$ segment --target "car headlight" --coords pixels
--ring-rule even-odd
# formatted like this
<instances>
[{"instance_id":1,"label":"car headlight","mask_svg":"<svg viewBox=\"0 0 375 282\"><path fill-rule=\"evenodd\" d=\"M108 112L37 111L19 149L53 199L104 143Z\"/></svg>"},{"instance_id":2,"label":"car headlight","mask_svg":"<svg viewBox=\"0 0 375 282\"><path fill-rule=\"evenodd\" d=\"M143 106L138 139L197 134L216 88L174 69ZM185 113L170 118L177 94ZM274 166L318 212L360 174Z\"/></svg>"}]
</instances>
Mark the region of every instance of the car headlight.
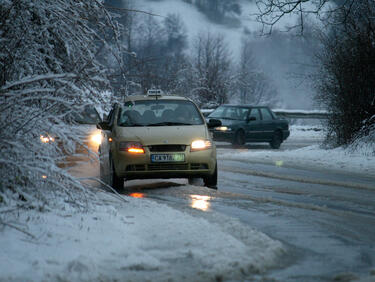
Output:
<instances>
[{"instance_id":1,"label":"car headlight","mask_svg":"<svg viewBox=\"0 0 375 282\"><path fill-rule=\"evenodd\" d=\"M56 141L54 140L56 139L52 137L47 134L45 135L40 135L40 139L42 143L48 143Z\"/></svg>"},{"instance_id":2,"label":"car headlight","mask_svg":"<svg viewBox=\"0 0 375 282\"><path fill-rule=\"evenodd\" d=\"M92 143L97 144L95 145L100 145L102 141L102 137L101 132L96 132L92 134L90 139Z\"/></svg>"},{"instance_id":3,"label":"car headlight","mask_svg":"<svg viewBox=\"0 0 375 282\"><path fill-rule=\"evenodd\" d=\"M120 142L119 145L119 151L123 151L128 152L134 154L144 154L145 152L143 147L141 143L137 142Z\"/></svg>"},{"instance_id":4,"label":"car headlight","mask_svg":"<svg viewBox=\"0 0 375 282\"><path fill-rule=\"evenodd\" d=\"M212 144L210 140L196 140L192 142L191 147L191 151L195 151L208 149L212 147Z\"/></svg>"},{"instance_id":5,"label":"car headlight","mask_svg":"<svg viewBox=\"0 0 375 282\"><path fill-rule=\"evenodd\" d=\"M230 128L226 126L219 126L221 127L216 127L215 130L222 131L226 132L231 131L231 128Z\"/></svg>"}]
</instances>

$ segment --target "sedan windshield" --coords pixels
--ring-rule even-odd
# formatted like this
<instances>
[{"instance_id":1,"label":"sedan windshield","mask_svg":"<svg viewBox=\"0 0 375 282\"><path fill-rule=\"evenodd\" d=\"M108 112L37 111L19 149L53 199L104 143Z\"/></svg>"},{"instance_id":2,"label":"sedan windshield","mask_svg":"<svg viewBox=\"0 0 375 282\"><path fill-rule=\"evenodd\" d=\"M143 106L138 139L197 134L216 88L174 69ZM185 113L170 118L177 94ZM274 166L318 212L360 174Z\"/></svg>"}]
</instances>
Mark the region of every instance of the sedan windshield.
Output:
<instances>
[{"instance_id":1,"label":"sedan windshield","mask_svg":"<svg viewBox=\"0 0 375 282\"><path fill-rule=\"evenodd\" d=\"M163 126L186 125L199 125L204 123L200 113L196 106L192 102L184 100L142 100L138 101L132 101L126 102L119 112L117 125L126 127L139 126Z\"/></svg>"},{"instance_id":2,"label":"sedan windshield","mask_svg":"<svg viewBox=\"0 0 375 282\"><path fill-rule=\"evenodd\" d=\"M238 120L246 120L249 110L248 108L236 106L220 106L213 112L207 117L210 118L223 119Z\"/></svg>"}]
</instances>

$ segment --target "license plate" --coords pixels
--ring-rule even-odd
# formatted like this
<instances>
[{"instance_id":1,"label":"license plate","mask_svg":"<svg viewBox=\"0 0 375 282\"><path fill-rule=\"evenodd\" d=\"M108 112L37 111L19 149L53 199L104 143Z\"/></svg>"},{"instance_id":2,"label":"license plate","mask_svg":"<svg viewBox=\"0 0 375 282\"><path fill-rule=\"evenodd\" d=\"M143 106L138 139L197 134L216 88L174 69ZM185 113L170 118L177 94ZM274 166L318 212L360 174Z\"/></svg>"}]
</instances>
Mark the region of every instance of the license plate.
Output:
<instances>
[{"instance_id":1,"label":"license plate","mask_svg":"<svg viewBox=\"0 0 375 282\"><path fill-rule=\"evenodd\" d=\"M152 155L151 156L151 162L184 162L185 160L185 155L183 154L154 154Z\"/></svg>"}]
</instances>

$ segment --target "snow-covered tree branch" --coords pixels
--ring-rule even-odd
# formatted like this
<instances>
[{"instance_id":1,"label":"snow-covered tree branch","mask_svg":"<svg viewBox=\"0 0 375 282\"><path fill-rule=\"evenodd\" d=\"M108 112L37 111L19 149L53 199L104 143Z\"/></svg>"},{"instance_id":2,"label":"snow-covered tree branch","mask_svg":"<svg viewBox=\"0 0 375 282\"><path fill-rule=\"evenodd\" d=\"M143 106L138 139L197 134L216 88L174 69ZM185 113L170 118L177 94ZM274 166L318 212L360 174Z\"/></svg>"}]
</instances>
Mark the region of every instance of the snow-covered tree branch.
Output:
<instances>
[{"instance_id":1,"label":"snow-covered tree branch","mask_svg":"<svg viewBox=\"0 0 375 282\"><path fill-rule=\"evenodd\" d=\"M10 204L20 199L27 202L31 206L39 205L44 198L43 194L55 190L68 192L72 187L81 188L80 183L61 168L61 163L64 159L65 154L74 153L76 144L82 142L71 118L72 113L81 112L86 105L103 103L100 92L108 89L107 70L97 59L99 53L104 50L110 50L119 58L120 45L113 44L119 39L118 24L112 20L112 16L102 5L101 1L47 0L30 1L26 0L4 0L0 6L0 120L1 125L0 132L0 203ZM57 142L41 142L41 136L53 136ZM112 44L108 43L109 36L111 36Z\"/></svg>"}]
</instances>

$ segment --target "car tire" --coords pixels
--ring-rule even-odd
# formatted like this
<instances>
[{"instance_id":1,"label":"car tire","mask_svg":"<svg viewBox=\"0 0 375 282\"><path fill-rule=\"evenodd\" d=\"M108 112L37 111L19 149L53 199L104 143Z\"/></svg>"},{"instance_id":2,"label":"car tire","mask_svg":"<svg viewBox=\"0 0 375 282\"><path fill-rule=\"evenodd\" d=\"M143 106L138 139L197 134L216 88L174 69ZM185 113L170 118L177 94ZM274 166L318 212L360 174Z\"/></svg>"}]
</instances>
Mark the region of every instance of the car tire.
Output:
<instances>
[{"instance_id":1,"label":"car tire","mask_svg":"<svg viewBox=\"0 0 375 282\"><path fill-rule=\"evenodd\" d=\"M245 139L245 134L243 130L241 129L237 131L234 137L234 139L232 143L233 145L237 145L241 146L245 144L246 140Z\"/></svg>"},{"instance_id":2,"label":"car tire","mask_svg":"<svg viewBox=\"0 0 375 282\"><path fill-rule=\"evenodd\" d=\"M116 173L114 168L114 164L112 160L110 162L110 186L114 188L117 192L122 191L124 187L124 179L120 177L118 177Z\"/></svg>"},{"instance_id":3,"label":"car tire","mask_svg":"<svg viewBox=\"0 0 375 282\"><path fill-rule=\"evenodd\" d=\"M215 165L215 169L213 174L209 176L203 178L204 186L209 187L207 188L217 189L217 180L218 176L217 167L217 162Z\"/></svg>"},{"instance_id":4,"label":"car tire","mask_svg":"<svg viewBox=\"0 0 375 282\"><path fill-rule=\"evenodd\" d=\"M280 131L276 131L273 136L271 142L269 143L271 147L271 148L275 149L279 149L282 142L282 135Z\"/></svg>"}]
</instances>

